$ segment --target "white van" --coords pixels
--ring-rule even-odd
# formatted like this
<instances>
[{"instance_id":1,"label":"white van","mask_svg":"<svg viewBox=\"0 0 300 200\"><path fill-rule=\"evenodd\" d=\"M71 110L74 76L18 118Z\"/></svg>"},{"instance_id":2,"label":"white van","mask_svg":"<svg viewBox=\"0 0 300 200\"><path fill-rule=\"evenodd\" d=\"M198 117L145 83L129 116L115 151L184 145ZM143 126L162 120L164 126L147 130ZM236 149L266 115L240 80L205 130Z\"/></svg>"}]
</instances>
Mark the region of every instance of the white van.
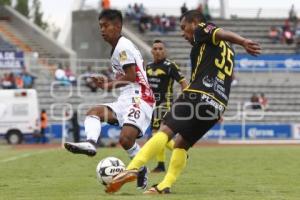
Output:
<instances>
[{"instance_id":1,"label":"white van","mask_svg":"<svg viewBox=\"0 0 300 200\"><path fill-rule=\"evenodd\" d=\"M38 99L36 90L32 89L17 89L13 90L0 90L0 135L4 136L9 144L19 144L22 142L24 134L32 134L40 132L40 117Z\"/></svg>"}]
</instances>

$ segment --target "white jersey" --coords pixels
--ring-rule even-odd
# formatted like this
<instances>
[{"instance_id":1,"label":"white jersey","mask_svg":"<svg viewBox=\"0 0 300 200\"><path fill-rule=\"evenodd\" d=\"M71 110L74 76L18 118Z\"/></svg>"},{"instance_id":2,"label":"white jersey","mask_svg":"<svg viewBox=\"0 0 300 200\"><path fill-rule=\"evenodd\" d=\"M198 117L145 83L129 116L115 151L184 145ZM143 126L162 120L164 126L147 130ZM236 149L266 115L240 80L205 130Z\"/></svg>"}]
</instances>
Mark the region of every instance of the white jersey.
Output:
<instances>
[{"instance_id":1,"label":"white jersey","mask_svg":"<svg viewBox=\"0 0 300 200\"><path fill-rule=\"evenodd\" d=\"M111 58L112 69L114 74L116 78L121 75L125 74L123 67L129 64L134 64L136 67L136 79L134 83L130 83L122 87L120 87L121 95L136 97L138 96L151 106L155 103L153 93L147 79L146 72L144 68L144 62L140 52L134 44L128 39L123 36L122 35L118 42L113 51Z\"/></svg>"}]
</instances>

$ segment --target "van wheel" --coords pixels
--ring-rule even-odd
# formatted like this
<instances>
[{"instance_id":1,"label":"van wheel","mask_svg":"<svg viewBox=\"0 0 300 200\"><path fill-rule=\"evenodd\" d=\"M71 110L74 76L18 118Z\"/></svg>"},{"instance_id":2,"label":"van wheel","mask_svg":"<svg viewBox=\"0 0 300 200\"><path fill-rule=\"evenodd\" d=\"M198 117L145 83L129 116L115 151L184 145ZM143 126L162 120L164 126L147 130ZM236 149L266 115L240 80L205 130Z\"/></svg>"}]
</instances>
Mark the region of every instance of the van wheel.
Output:
<instances>
[{"instance_id":1,"label":"van wheel","mask_svg":"<svg viewBox=\"0 0 300 200\"><path fill-rule=\"evenodd\" d=\"M18 144L22 143L23 138L21 132L17 130L12 130L8 132L6 136L6 137L8 144Z\"/></svg>"}]
</instances>

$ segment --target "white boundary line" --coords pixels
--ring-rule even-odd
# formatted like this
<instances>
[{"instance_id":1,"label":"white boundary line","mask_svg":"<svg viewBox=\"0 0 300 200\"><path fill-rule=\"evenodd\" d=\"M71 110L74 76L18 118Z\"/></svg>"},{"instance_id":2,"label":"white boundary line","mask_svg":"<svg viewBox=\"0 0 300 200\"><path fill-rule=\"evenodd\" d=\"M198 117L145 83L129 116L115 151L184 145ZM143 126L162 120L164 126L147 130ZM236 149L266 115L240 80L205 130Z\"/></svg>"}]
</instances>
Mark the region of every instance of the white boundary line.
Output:
<instances>
[{"instance_id":1,"label":"white boundary line","mask_svg":"<svg viewBox=\"0 0 300 200\"><path fill-rule=\"evenodd\" d=\"M219 140L218 143L221 144L300 144L300 140Z\"/></svg>"},{"instance_id":2,"label":"white boundary line","mask_svg":"<svg viewBox=\"0 0 300 200\"><path fill-rule=\"evenodd\" d=\"M0 163L5 163L17 160L28 157L35 155L36 155L40 154L45 153L50 151L38 151L40 152L25 153L24 153L20 155L15 156L1 160L0 159Z\"/></svg>"}]
</instances>

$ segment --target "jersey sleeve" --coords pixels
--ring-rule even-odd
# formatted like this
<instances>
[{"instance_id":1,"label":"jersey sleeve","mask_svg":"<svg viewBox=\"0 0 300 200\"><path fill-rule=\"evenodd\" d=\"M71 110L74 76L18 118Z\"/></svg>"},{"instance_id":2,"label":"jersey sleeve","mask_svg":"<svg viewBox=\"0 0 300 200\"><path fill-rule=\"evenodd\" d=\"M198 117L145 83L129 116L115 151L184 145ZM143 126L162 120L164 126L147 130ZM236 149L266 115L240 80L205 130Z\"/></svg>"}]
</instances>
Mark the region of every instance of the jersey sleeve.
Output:
<instances>
[{"instance_id":1,"label":"jersey sleeve","mask_svg":"<svg viewBox=\"0 0 300 200\"><path fill-rule=\"evenodd\" d=\"M194 42L197 44L204 43L208 43L216 45L218 45L219 41L216 41L215 36L216 32L220 30L221 29L211 23L200 23L195 31L194 36Z\"/></svg>"},{"instance_id":2,"label":"jersey sleeve","mask_svg":"<svg viewBox=\"0 0 300 200\"><path fill-rule=\"evenodd\" d=\"M121 67L123 68L127 66L132 64L136 64L136 63L133 51L129 50L131 49L121 49L121 51L119 51L118 57L118 61Z\"/></svg>"},{"instance_id":3,"label":"jersey sleeve","mask_svg":"<svg viewBox=\"0 0 300 200\"><path fill-rule=\"evenodd\" d=\"M185 78L181 72L177 64L175 63L171 63L170 68L171 68L170 73L171 77L174 77L172 78L178 82L178 83L182 82Z\"/></svg>"}]
</instances>

